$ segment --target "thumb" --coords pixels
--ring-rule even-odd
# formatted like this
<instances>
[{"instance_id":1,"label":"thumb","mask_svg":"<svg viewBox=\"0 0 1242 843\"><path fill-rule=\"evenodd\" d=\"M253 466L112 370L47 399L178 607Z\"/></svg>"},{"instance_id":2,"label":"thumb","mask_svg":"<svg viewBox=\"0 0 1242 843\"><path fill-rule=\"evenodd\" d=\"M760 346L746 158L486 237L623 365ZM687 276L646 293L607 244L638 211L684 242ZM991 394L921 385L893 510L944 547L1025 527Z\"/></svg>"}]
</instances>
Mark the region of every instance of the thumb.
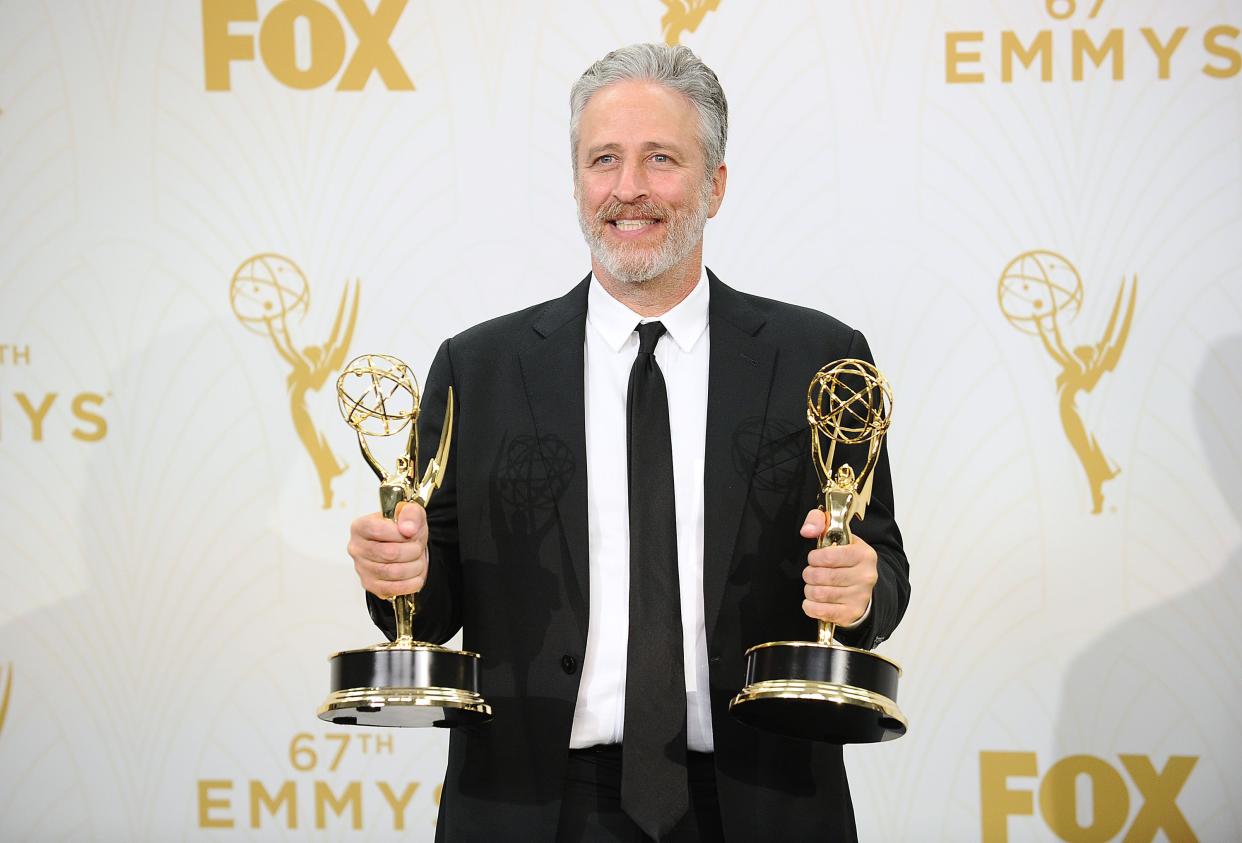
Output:
<instances>
[{"instance_id":1,"label":"thumb","mask_svg":"<svg viewBox=\"0 0 1242 843\"><path fill-rule=\"evenodd\" d=\"M406 502L401 502L397 504L396 515L396 523L403 537L410 538L414 536L416 532L416 521L413 507L408 506Z\"/></svg>"},{"instance_id":2,"label":"thumb","mask_svg":"<svg viewBox=\"0 0 1242 843\"><path fill-rule=\"evenodd\" d=\"M818 509L812 509L808 513L804 522L800 530L800 535L805 538L817 538L823 535L826 527L826 520L824 512Z\"/></svg>"}]
</instances>

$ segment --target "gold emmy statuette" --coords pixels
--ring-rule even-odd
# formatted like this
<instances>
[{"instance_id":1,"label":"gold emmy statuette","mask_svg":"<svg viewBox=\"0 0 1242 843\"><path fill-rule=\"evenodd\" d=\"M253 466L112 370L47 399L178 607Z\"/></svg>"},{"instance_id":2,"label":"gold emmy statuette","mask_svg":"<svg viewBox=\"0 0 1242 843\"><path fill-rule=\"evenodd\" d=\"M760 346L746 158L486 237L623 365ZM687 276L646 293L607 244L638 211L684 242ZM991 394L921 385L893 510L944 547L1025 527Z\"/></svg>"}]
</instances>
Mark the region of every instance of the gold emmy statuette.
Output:
<instances>
[{"instance_id":1,"label":"gold emmy statuette","mask_svg":"<svg viewBox=\"0 0 1242 843\"><path fill-rule=\"evenodd\" d=\"M747 651L746 685L730 704L730 710L740 721L773 733L838 744L878 742L903 736L908 724L895 702L901 667L883 656L835 642L835 625L820 621L817 642L785 641L760 644ZM821 483L828 526L817 546L845 545L853 541L848 524L855 516L862 517L870 497L873 474L891 418L892 390L886 379L871 363L847 358L825 367L814 376L808 391L807 415L811 431L811 452ZM866 461L859 472L844 462L833 472L837 445L866 446Z\"/></svg>"},{"instance_id":2,"label":"gold emmy statuette","mask_svg":"<svg viewBox=\"0 0 1242 843\"><path fill-rule=\"evenodd\" d=\"M391 597L396 623L395 641L361 649L338 652L331 657L331 692L317 713L321 719L344 725L415 727L451 727L487 721L493 714L480 692L480 655L415 641L412 634L415 605L414 594ZM356 432L362 454L381 481L380 500L383 517L395 520L401 506L411 501L425 507L445 474L452 432L454 394L449 390L443 429L435 458L430 461L420 482L415 482L418 460L417 419L421 400L417 382L408 365L388 355L362 355L350 362L337 381L338 404L345 419ZM406 444L393 473L386 472L374 455L367 439L392 436L408 429Z\"/></svg>"}]
</instances>

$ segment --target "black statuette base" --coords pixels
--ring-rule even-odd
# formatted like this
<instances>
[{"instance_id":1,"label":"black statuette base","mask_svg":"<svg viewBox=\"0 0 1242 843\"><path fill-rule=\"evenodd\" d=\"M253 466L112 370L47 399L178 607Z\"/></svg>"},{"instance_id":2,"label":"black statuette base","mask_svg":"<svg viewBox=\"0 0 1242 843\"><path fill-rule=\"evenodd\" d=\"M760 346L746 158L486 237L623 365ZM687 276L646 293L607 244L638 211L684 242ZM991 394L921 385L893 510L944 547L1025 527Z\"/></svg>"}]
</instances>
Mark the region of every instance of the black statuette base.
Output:
<instances>
[{"instance_id":1,"label":"black statuette base","mask_svg":"<svg viewBox=\"0 0 1242 843\"><path fill-rule=\"evenodd\" d=\"M408 648L391 644L337 653L331 657L331 693L317 714L321 719L341 725L401 727L453 727L491 720L492 712L480 693L479 657L475 654L417 643Z\"/></svg>"},{"instance_id":2,"label":"black statuette base","mask_svg":"<svg viewBox=\"0 0 1242 843\"><path fill-rule=\"evenodd\" d=\"M837 644L821 644L813 642L777 642L752 648L747 654L746 685L730 704L731 713L743 723L768 731L788 736L839 744L870 743L894 739L905 734L908 725L895 701L900 667L882 656Z\"/></svg>"}]
</instances>

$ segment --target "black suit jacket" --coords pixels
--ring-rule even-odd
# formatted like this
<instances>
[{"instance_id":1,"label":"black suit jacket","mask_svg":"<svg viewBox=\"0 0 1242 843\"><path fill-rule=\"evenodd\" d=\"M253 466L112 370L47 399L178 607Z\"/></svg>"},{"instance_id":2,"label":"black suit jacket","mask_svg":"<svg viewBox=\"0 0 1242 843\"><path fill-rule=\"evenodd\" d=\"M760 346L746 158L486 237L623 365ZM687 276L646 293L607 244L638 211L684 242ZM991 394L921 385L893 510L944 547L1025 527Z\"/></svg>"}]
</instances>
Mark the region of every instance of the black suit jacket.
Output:
<instances>
[{"instance_id":1,"label":"black suit jacket","mask_svg":"<svg viewBox=\"0 0 1242 843\"><path fill-rule=\"evenodd\" d=\"M584 344L589 277L562 297L479 325L442 343L428 377L419 425L425 462L440 438L447 387L453 386L457 410L447 477L429 505L431 564L415 623L415 637L441 643L464 629L464 648L482 654L482 691L496 713L492 723L452 731L437 840L554 840L589 616L586 445L584 419ZM717 784L724 828L730 840L854 840L854 820L840 747L776 737L740 724L728 713L728 703L744 684L745 649L772 640L814 640L817 627L802 612L804 558L813 544L797 535L806 512L819 501L805 417L806 387L819 367L842 357L871 358L862 335L823 313L734 291L710 273L710 356L705 465L704 599ZM871 505L853 530L878 551L879 575L868 622L838 637L869 649L891 633L906 608L909 592L908 568L895 518L886 450L878 463ZM390 637L395 633L389 603L369 597L370 614Z\"/></svg>"}]
</instances>

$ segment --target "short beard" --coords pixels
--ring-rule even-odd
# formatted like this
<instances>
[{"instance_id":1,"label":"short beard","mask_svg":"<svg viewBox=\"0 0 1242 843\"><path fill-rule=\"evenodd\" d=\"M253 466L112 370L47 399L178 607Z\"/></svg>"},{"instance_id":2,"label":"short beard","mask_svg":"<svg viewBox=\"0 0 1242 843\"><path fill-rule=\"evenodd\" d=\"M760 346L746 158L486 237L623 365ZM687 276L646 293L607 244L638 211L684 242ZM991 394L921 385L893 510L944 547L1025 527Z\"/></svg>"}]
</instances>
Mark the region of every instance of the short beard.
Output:
<instances>
[{"instance_id":1,"label":"short beard","mask_svg":"<svg viewBox=\"0 0 1242 843\"><path fill-rule=\"evenodd\" d=\"M593 257L613 279L623 284L638 285L663 275L687 257L702 240L707 220L712 184L711 179L705 179L696 206L686 211L675 213L650 201L629 204L614 202L605 205L591 216L579 202L578 215L580 227ZM614 247L605 241L602 228L613 220L626 217L650 218L663 221L668 227L665 242L654 251L630 248L624 244Z\"/></svg>"}]
</instances>

